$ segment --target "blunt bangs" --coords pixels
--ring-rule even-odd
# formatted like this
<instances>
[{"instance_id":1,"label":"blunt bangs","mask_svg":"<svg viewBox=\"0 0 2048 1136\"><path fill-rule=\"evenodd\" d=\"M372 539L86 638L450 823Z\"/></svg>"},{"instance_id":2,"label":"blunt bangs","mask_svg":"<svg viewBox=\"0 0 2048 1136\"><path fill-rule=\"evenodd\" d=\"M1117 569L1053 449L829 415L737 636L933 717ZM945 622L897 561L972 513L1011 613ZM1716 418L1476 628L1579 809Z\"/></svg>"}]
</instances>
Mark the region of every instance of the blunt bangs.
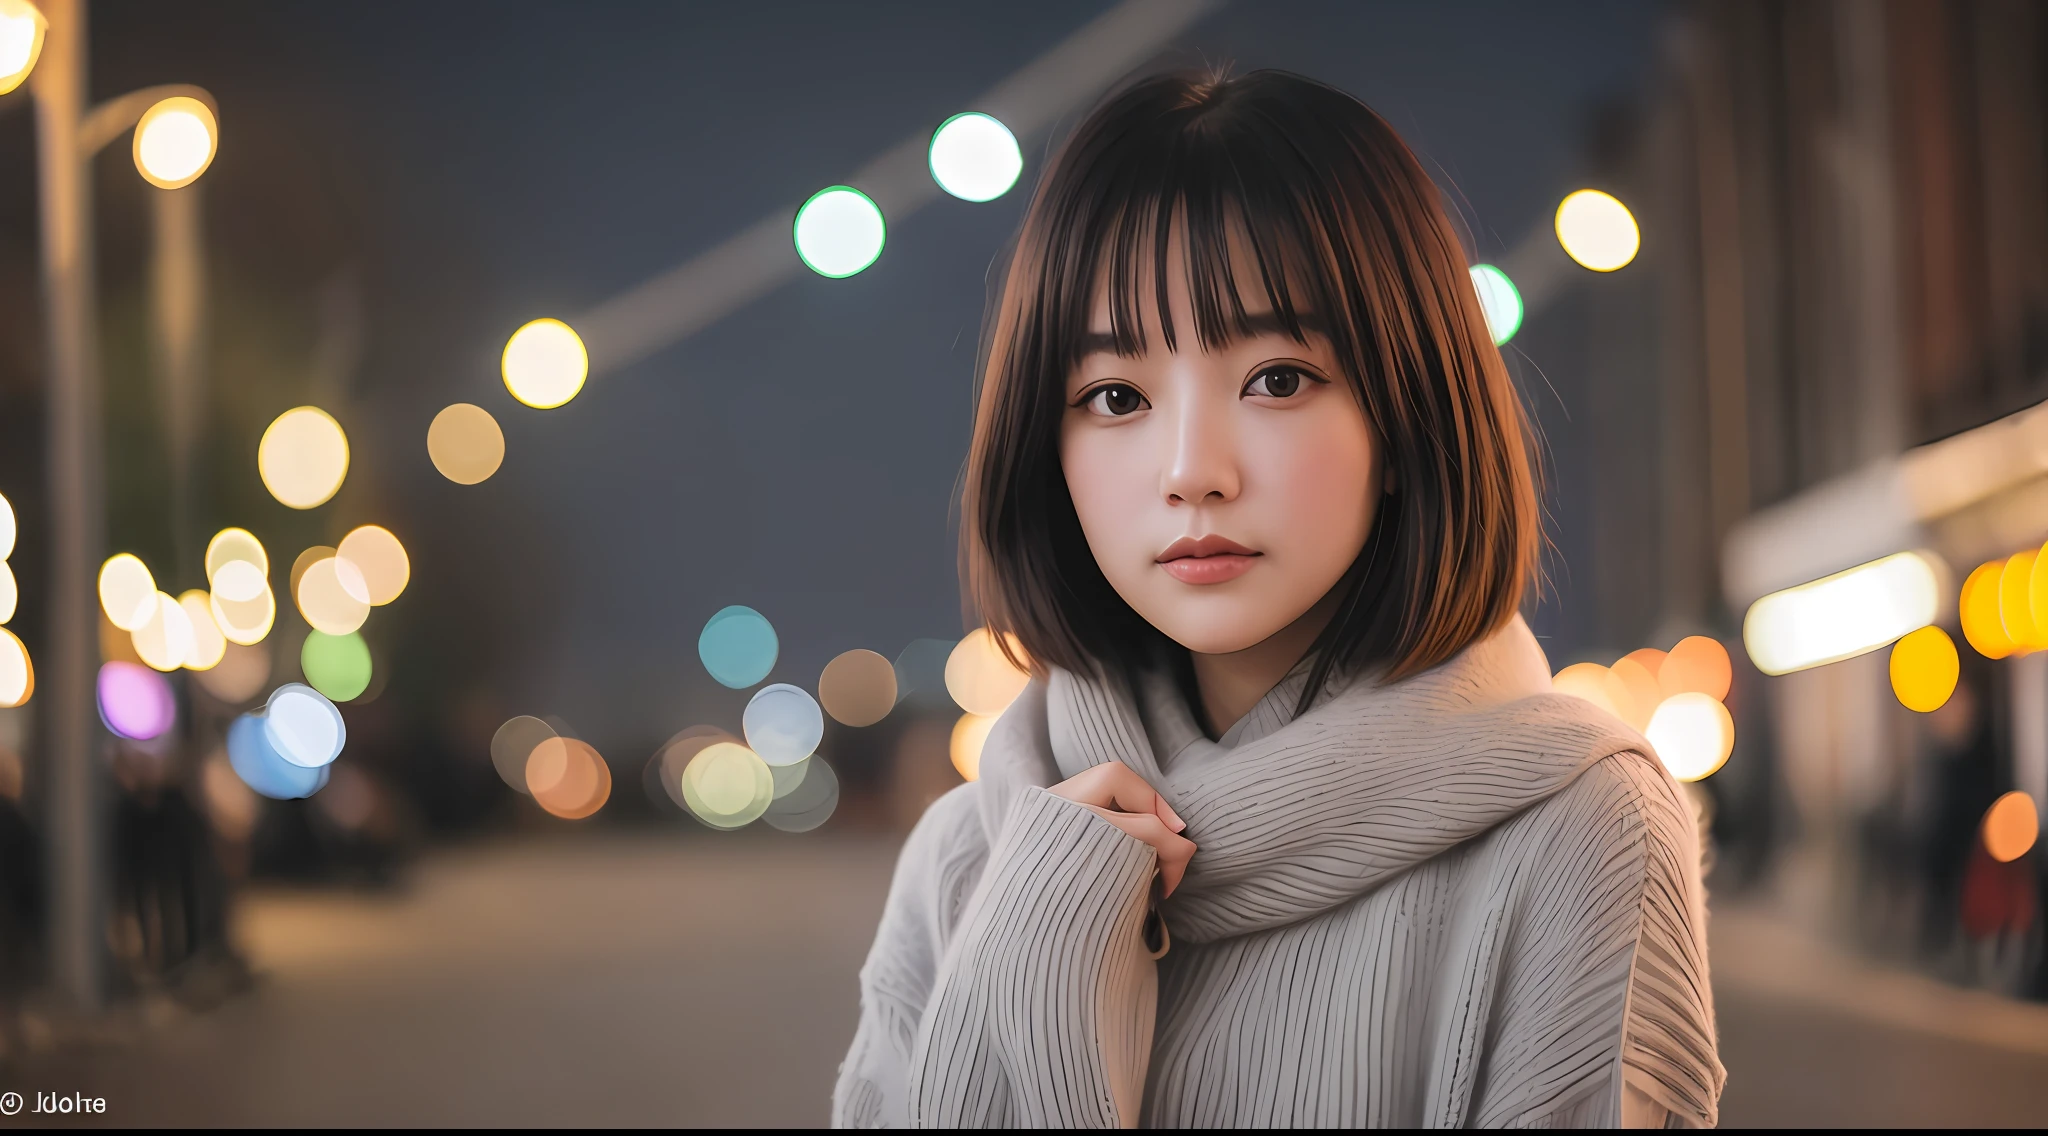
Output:
<instances>
[{"instance_id":1,"label":"blunt bangs","mask_svg":"<svg viewBox=\"0 0 2048 1136\"><path fill-rule=\"evenodd\" d=\"M1032 665L1095 673L1154 665L1167 641L1114 593L1089 553L1058 459L1066 380L1087 349L1096 297L1106 294L1117 352L1146 352L1147 315L1171 352L1189 334L1207 351L1275 324L1298 341L1325 335L1382 443L1390 485L1363 551L1339 585L1339 609L1315 645L1302 707L1332 680L1370 668L1392 681L1442 663L1514 616L1533 572L1540 532L1526 415L1484 321L1461 248L1434 184L1388 124L1352 96L1299 76L1265 70L1234 79L1171 74L1142 80L1110 96L1076 129L1038 186L985 328L975 429L963 487L962 566L966 596L992 630L1013 634ZM1167 296L1175 274L1188 281L1194 329L1174 327Z\"/></svg>"}]
</instances>

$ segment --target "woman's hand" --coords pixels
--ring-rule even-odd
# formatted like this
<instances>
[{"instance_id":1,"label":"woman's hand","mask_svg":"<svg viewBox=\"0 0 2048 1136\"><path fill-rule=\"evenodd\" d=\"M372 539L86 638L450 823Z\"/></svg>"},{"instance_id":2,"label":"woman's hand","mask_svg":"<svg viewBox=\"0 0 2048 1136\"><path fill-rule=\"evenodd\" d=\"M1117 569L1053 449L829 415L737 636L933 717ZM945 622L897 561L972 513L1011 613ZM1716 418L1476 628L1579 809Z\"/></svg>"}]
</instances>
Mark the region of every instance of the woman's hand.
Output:
<instances>
[{"instance_id":1,"label":"woman's hand","mask_svg":"<svg viewBox=\"0 0 2048 1136\"><path fill-rule=\"evenodd\" d=\"M1152 847L1157 855L1162 884L1162 895L1170 895L1178 885L1197 846L1179 834L1187 827L1161 795L1119 760L1096 765L1050 788L1049 792L1087 807L1126 833Z\"/></svg>"}]
</instances>

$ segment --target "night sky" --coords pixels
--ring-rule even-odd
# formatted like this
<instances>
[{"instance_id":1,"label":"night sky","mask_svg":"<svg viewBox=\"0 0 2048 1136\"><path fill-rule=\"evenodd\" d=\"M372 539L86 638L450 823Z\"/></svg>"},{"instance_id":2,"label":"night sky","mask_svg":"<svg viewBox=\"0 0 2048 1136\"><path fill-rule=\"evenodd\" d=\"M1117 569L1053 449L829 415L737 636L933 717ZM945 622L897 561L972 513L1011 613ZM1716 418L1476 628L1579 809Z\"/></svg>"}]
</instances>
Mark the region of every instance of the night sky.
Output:
<instances>
[{"instance_id":1,"label":"night sky","mask_svg":"<svg viewBox=\"0 0 2048 1136\"><path fill-rule=\"evenodd\" d=\"M944 198L892 228L881 261L848 281L804 277L656 357L592 383L566 408L536 412L513 403L496 374L504 338L528 318L574 315L845 177L887 146L932 127L1105 7L1062 0L1020 4L105 3L93 6L96 95L169 80L204 84L221 102L222 151L205 184L215 308L207 521L252 527L281 559L372 520L395 529L414 553L413 589L364 629L401 686L425 704L481 701L500 713L561 714L599 745L637 746L699 720L735 725L746 694L715 687L694 656L704 619L728 603L758 607L783 636L775 680L812 687L825 660L853 646L893 655L910 639L961 634L952 509L969 427L971 379L989 268L1013 230L1049 139L1026 139L1025 183L989 205ZM1640 83L1656 49L1664 8L1651 3L1340 2L1237 3L1208 18L1163 57L1172 63L1292 68L1356 93L1389 118L1453 192L1486 258L1500 255L1577 185L1590 107ZM110 420L110 547L167 560L139 330L147 212L123 142L98 165ZM350 433L355 461L341 496L311 514L294 514L264 497L254 475L255 438L273 415L310 400L332 409ZM0 296L34 285L29 118L17 98L0 101ZM433 472L423 442L432 414L454 400L483 404L506 428L507 463L483 486L457 487ZM18 310L0 325L2 441L35 442L34 327ZM1573 350L1536 319L1519 342L1547 376L1536 396L1568 414ZM41 496L40 467L18 449L0 462L0 488L18 503ZM195 563L159 573L180 588L204 584ZM23 506L27 561L41 503ZM26 609L41 568L22 571Z\"/></svg>"}]
</instances>

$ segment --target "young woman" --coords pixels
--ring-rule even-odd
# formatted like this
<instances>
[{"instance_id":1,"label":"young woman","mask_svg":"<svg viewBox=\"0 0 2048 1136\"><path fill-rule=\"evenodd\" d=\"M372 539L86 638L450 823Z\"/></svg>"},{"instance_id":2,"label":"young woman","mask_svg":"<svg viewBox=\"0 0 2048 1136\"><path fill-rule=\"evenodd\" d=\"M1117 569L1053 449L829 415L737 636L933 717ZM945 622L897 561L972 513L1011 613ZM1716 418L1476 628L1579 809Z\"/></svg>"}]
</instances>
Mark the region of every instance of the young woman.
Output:
<instances>
[{"instance_id":1,"label":"young woman","mask_svg":"<svg viewBox=\"0 0 2048 1136\"><path fill-rule=\"evenodd\" d=\"M1349 95L1287 73L1259 72L1236 79L1155 77L1115 94L1075 132L1031 202L990 329L963 504L966 584L991 628L1011 636L1036 678L989 735L979 777L935 802L906 843L862 982L862 1018L834 1097L838 1125L1019 1126L1713 1125L1719 1088L1696 833L1680 794L1640 736L1587 702L1551 693L1547 661L1518 614L1540 537L1526 423L1435 186L1389 125Z\"/></svg>"}]
</instances>

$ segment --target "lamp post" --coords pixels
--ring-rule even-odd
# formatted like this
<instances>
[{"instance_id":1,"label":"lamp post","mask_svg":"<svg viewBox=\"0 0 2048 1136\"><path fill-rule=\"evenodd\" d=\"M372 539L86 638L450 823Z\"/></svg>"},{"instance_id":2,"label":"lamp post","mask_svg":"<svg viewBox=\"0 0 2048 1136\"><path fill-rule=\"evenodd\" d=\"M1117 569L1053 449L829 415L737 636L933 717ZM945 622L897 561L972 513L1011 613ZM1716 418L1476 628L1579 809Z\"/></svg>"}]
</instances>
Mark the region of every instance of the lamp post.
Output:
<instances>
[{"instance_id":1,"label":"lamp post","mask_svg":"<svg viewBox=\"0 0 2048 1136\"><path fill-rule=\"evenodd\" d=\"M94 1011L103 1001L104 825L94 687L97 602L93 581L104 546L102 420L91 218L90 159L129 128L137 128L134 153L141 176L173 194L204 172L216 148L217 122L211 97L196 87L153 87L87 106L86 0L0 0L0 21L33 19L41 43L23 62L36 110L45 322L48 490L51 521L52 591L47 605L50 649L41 721L47 785L45 816L49 858L48 953L51 984L76 1010ZM187 227L183 234L158 232L159 245L183 243L196 267L196 209L162 208L159 219ZM0 23L0 63L8 60L6 24Z\"/></svg>"}]
</instances>

